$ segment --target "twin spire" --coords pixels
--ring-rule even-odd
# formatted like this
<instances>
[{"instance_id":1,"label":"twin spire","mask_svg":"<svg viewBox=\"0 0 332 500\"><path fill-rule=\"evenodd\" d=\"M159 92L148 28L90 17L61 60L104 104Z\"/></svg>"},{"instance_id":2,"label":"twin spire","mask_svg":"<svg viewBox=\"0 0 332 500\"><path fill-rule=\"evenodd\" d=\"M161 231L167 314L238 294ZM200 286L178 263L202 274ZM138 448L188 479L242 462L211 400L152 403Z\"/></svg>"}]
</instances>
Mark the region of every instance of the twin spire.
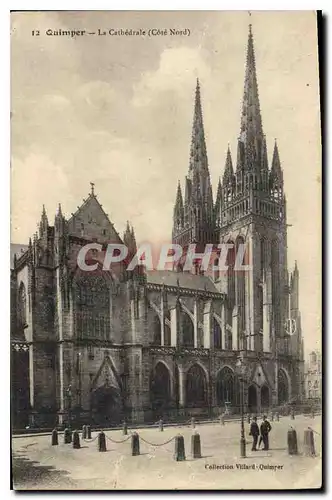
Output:
<instances>
[{"instance_id":1,"label":"twin spire","mask_svg":"<svg viewBox=\"0 0 332 500\"><path fill-rule=\"evenodd\" d=\"M263 133L259 99L254 47L251 25L249 25L249 30L247 50L244 90L243 96L241 122L240 139L246 148L257 147L254 139L262 141L263 137ZM258 151L254 151L252 152L258 155Z\"/></svg>"},{"instance_id":2,"label":"twin spire","mask_svg":"<svg viewBox=\"0 0 332 500\"><path fill-rule=\"evenodd\" d=\"M185 180L185 195L183 200L180 182L178 185L176 199L173 216L173 235L181 233L184 227L190 228L191 234L195 239L200 240L205 228L212 229L214 218L214 211L212 189L208 165L208 161L204 129L200 86L199 81L197 78L195 93L195 100L191 140L189 162L188 174Z\"/></svg>"},{"instance_id":3,"label":"twin spire","mask_svg":"<svg viewBox=\"0 0 332 500\"><path fill-rule=\"evenodd\" d=\"M252 31L252 26L249 24L249 31L247 47L244 87L242 106L240 132L238 140L236 173L256 172L258 177L269 175L266 138L263 131L258 89L254 43ZM270 175L271 182L271 177L280 184L282 184L282 173L277 144L275 144ZM225 169L223 179L223 184L230 183L233 173L230 151L228 147ZM263 182L264 189L268 188L267 184Z\"/></svg>"},{"instance_id":4,"label":"twin spire","mask_svg":"<svg viewBox=\"0 0 332 500\"><path fill-rule=\"evenodd\" d=\"M192 136L190 152L189 169L188 178L193 182L195 172L203 172L208 173L208 162L204 130L202 110L201 99L200 86L198 78L197 79L196 84L194 114L193 119Z\"/></svg>"}]
</instances>

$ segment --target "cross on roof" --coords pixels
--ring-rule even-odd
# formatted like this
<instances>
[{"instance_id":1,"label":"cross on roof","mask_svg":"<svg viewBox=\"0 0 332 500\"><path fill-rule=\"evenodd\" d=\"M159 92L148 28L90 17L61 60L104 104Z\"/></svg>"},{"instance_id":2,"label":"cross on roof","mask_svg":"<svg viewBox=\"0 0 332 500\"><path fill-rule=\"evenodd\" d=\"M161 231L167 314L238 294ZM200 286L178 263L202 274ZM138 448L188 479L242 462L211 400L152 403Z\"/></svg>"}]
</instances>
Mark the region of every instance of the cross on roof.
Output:
<instances>
[{"instance_id":1,"label":"cross on roof","mask_svg":"<svg viewBox=\"0 0 332 500\"><path fill-rule=\"evenodd\" d=\"M94 195L94 189L95 183L91 182L90 181L91 189L91 195Z\"/></svg>"}]
</instances>

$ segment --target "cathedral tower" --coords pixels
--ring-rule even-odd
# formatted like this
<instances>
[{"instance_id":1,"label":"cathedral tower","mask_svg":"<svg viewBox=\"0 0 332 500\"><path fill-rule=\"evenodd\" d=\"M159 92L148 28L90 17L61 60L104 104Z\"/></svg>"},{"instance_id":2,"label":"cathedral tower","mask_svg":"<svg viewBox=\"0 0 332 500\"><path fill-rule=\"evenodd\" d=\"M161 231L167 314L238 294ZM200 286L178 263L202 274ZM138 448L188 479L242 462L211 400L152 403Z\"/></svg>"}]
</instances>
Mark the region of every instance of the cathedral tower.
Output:
<instances>
[{"instance_id":1,"label":"cathedral tower","mask_svg":"<svg viewBox=\"0 0 332 500\"><path fill-rule=\"evenodd\" d=\"M284 326L288 303L287 286L288 279L286 253L286 204L283 186L283 175L276 141L270 170L269 170L266 140L263 130L259 99L253 36L250 25L249 30L240 134L238 140L236 166L234 171L230 149L228 148L224 173L218 192L215 210L220 243L233 243L236 249L240 243L244 243L246 248L246 256L252 266L250 271L242 272L235 271L230 265L227 282L228 304L228 326L233 332L233 337L238 349L254 350L258 352L270 352L274 350L276 338L284 336Z\"/></svg>"},{"instance_id":2,"label":"cathedral tower","mask_svg":"<svg viewBox=\"0 0 332 500\"><path fill-rule=\"evenodd\" d=\"M174 210L173 221L172 242L180 245L185 249L190 243L196 243L198 251L203 248L208 243L214 243L215 239L215 218L212 192L205 139L199 81L197 80L195 95L195 102L188 174L185 179L184 196L183 200L181 186L179 182Z\"/></svg>"}]
</instances>

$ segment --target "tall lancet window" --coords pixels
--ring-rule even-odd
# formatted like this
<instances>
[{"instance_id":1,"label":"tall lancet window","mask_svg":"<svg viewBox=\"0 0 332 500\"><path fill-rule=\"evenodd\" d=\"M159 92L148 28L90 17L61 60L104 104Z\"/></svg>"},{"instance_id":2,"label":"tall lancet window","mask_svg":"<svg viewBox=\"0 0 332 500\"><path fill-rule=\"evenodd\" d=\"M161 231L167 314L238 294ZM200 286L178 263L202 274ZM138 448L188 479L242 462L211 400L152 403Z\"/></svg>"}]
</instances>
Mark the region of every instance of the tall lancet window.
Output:
<instances>
[{"instance_id":1,"label":"tall lancet window","mask_svg":"<svg viewBox=\"0 0 332 500\"><path fill-rule=\"evenodd\" d=\"M26 310L27 306L26 295L26 290L25 286L22 282L19 287L18 300L18 322L20 327L21 327L25 326L27 322L26 317Z\"/></svg>"},{"instance_id":2,"label":"tall lancet window","mask_svg":"<svg viewBox=\"0 0 332 500\"><path fill-rule=\"evenodd\" d=\"M231 240L227 243L232 246L228 249L226 263L227 270L228 294L229 301L232 306L234 305L235 301L235 274L234 270L235 260L235 251L234 244Z\"/></svg>"},{"instance_id":3,"label":"tall lancet window","mask_svg":"<svg viewBox=\"0 0 332 500\"><path fill-rule=\"evenodd\" d=\"M236 270L236 302L238 309L238 317L240 333L241 342L242 348L246 349L247 345L246 338L247 340L245 313L245 271L241 270ZM236 255L243 255L243 259L241 263L240 261L241 266L245 264L245 241L243 237L238 237L236 241Z\"/></svg>"},{"instance_id":4,"label":"tall lancet window","mask_svg":"<svg viewBox=\"0 0 332 500\"><path fill-rule=\"evenodd\" d=\"M90 274L89 276L82 274L76 277L73 287L74 297L74 305L75 333L78 338L93 338L105 340L110 339L110 291L107 283L103 276Z\"/></svg>"},{"instance_id":5,"label":"tall lancet window","mask_svg":"<svg viewBox=\"0 0 332 500\"><path fill-rule=\"evenodd\" d=\"M280 332L280 297L281 293L280 288L280 270L279 268L280 264L279 243L278 239L274 239L271 244L271 256L272 278L272 305L274 321L275 331L278 336Z\"/></svg>"}]
</instances>

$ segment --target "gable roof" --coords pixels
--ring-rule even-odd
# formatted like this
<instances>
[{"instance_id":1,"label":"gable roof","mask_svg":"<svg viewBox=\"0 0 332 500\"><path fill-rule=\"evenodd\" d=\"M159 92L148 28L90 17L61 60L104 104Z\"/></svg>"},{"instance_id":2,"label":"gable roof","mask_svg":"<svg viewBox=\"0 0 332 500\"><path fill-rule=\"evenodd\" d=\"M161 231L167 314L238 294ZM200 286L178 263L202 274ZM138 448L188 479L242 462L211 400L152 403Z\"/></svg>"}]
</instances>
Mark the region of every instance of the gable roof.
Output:
<instances>
[{"instance_id":1,"label":"gable roof","mask_svg":"<svg viewBox=\"0 0 332 500\"><path fill-rule=\"evenodd\" d=\"M82 233L75 223L84 224L84 226L89 226L90 231L94 233L93 226L98 227L102 227L108 233L105 233L106 239L112 240L114 239L118 242L123 242L119 234L110 220L108 215L103 208L93 191L89 194L88 198L83 200L83 204L79 206L75 213L72 214L68 221L68 232L73 235Z\"/></svg>"},{"instance_id":2,"label":"gable roof","mask_svg":"<svg viewBox=\"0 0 332 500\"><path fill-rule=\"evenodd\" d=\"M13 269L14 267L14 256L15 254L17 259L18 259L28 250L29 246L27 245L21 244L17 244L14 243L10 244L10 268Z\"/></svg>"}]
</instances>

